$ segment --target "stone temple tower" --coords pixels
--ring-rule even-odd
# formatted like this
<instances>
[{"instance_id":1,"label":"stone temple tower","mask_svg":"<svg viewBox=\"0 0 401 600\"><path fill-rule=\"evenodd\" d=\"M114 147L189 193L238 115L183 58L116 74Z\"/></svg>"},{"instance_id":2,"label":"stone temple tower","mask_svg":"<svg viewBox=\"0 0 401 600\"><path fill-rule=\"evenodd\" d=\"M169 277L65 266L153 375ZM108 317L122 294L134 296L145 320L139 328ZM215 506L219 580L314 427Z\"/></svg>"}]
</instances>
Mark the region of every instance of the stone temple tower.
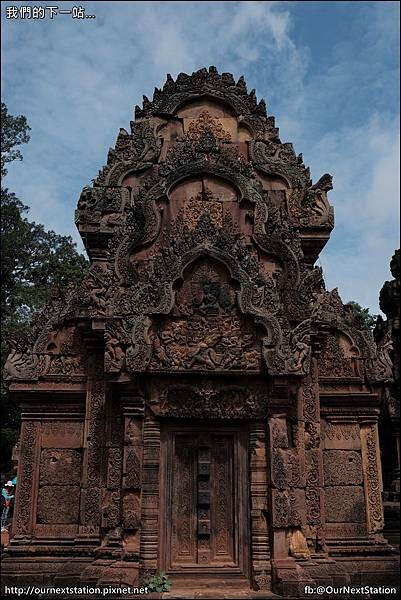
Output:
<instances>
[{"instance_id":1,"label":"stone temple tower","mask_svg":"<svg viewBox=\"0 0 401 600\"><path fill-rule=\"evenodd\" d=\"M378 350L372 337L335 291L326 291L320 267L314 266L334 227L333 209L326 198L333 181L327 173L313 184L308 168L290 143L282 143L274 121L243 80L212 68L171 78L138 108L129 133L123 128L92 186L83 188L74 217L92 264L76 289L54 290L46 309L36 318L25 346L14 346L5 367L10 390L21 407L22 421L18 483L12 538L2 565L5 583L135 584L152 574L165 571L177 590L190 587L248 592L267 591L290 597L302 595L305 585L387 585L398 575L396 552L383 536L382 482L377 424L382 393L392 367L383 344Z\"/></svg>"}]
</instances>

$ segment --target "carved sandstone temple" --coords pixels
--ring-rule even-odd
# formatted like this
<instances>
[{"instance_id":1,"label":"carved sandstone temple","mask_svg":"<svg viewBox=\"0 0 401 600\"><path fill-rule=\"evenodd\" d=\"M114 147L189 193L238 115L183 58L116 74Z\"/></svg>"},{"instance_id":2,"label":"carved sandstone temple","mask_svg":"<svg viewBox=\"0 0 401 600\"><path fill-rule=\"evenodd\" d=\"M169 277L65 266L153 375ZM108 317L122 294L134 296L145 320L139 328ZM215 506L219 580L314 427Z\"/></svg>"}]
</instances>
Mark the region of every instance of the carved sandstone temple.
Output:
<instances>
[{"instance_id":1,"label":"carved sandstone temple","mask_svg":"<svg viewBox=\"0 0 401 600\"><path fill-rule=\"evenodd\" d=\"M22 409L21 448L13 536L2 565L4 582L134 583L148 574L165 570L176 588L209 584L298 596L307 584L389 584L398 572L396 551L383 536L382 480L378 431L379 407L391 370L386 344L377 349L370 331L362 329L350 307L344 306L336 290L326 292L320 267L314 266L334 226L333 210L326 197L333 179L327 174L313 185L308 169L289 143L281 143L274 120L242 80L212 68L171 78L138 108L129 133L122 128L105 166L79 199L75 219L92 264L77 289L54 293L48 305L34 322L29 349L15 345L6 366L10 389Z\"/></svg>"}]
</instances>

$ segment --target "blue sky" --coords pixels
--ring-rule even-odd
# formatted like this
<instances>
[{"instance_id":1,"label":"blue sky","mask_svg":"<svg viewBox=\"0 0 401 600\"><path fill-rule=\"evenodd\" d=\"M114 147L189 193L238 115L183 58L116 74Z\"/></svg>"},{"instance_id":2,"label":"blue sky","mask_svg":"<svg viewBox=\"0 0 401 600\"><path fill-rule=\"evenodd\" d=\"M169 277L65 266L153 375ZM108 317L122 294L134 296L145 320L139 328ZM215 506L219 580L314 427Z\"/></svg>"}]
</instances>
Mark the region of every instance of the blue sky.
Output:
<instances>
[{"instance_id":1,"label":"blue sky","mask_svg":"<svg viewBox=\"0 0 401 600\"><path fill-rule=\"evenodd\" d=\"M258 97L266 99L269 114L275 115L282 141L291 141L310 167L314 182L326 171L334 176L334 188L329 197L335 208L336 227L321 257L328 289L338 287L344 301L355 300L377 312L379 291L385 279L391 278L388 265L395 248L399 246L399 2L167 2L26 2L2 1L2 97L12 115L25 114L32 129L30 143L22 148L25 161L12 163L5 183L31 209L30 218L79 241L72 215L82 187L91 181L106 161L108 147L113 146L120 126L128 129L135 104L139 104L143 94L151 96L155 86L161 87L167 73L191 72L204 66L215 65L219 70L232 72L236 78L244 74L249 89L256 88ZM41 20L5 19L7 6L29 6L56 6L65 10L78 5L97 18L81 20L63 14Z\"/></svg>"}]
</instances>

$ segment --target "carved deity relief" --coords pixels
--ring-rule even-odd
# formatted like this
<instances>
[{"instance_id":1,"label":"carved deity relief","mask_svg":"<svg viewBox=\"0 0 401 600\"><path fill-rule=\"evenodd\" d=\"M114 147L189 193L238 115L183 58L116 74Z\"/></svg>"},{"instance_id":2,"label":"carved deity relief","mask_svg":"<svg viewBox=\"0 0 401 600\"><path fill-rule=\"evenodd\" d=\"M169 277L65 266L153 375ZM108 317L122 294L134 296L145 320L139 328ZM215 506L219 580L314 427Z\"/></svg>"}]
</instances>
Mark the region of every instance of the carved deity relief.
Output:
<instances>
[{"instance_id":1,"label":"carved deity relief","mask_svg":"<svg viewBox=\"0 0 401 600\"><path fill-rule=\"evenodd\" d=\"M150 365L150 369L205 370L260 370L260 344L255 328L240 315L237 308L235 291L229 281L229 276L221 266L207 259L202 259L190 268L181 286L176 292L176 303L172 313L173 317L160 321L152 333L153 345L153 353Z\"/></svg>"}]
</instances>

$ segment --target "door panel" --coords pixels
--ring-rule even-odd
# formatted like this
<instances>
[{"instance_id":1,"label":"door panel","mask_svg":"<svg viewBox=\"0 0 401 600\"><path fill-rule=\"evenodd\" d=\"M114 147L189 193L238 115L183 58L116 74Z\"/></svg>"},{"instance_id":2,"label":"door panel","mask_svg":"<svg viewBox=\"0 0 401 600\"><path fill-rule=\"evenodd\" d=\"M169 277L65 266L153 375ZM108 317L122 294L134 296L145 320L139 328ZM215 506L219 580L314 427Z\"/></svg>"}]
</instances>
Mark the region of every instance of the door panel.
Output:
<instances>
[{"instance_id":1,"label":"door panel","mask_svg":"<svg viewBox=\"0 0 401 600\"><path fill-rule=\"evenodd\" d=\"M244 572L246 526L245 522L246 508L246 461L245 438L241 432L232 428L220 429L211 427L206 431L180 428L167 430L165 441L164 466L166 489L164 506L165 524L165 534L164 545L167 560L162 560L164 568L171 572L210 570L214 572L222 570Z\"/></svg>"},{"instance_id":2,"label":"door panel","mask_svg":"<svg viewBox=\"0 0 401 600\"><path fill-rule=\"evenodd\" d=\"M171 542L172 546L172 558L173 564L192 564L196 562L197 551L194 531L196 524L195 515L193 509L193 501L196 491L196 466L194 460L196 449L193 439L189 436L176 436L174 440L174 451L172 487L172 504L171 508L172 514L171 524L172 528Z\"/></svg>"},{"instance_id":3,"label":"door panel","mask_svg":"<svg viewBox=\"0 0 401 600\"><path fill-rule=\"evenodd\" d=\"M236 543L238 535L235 529L235 520L236 510L235 499L234 474L233 470L234 446L233 434L229 435L212 435L212 449L211 482L213 502L212 507L212 514L211 557L212 563L235 564L236 556Z\"/></svg>"}]
</instances>

